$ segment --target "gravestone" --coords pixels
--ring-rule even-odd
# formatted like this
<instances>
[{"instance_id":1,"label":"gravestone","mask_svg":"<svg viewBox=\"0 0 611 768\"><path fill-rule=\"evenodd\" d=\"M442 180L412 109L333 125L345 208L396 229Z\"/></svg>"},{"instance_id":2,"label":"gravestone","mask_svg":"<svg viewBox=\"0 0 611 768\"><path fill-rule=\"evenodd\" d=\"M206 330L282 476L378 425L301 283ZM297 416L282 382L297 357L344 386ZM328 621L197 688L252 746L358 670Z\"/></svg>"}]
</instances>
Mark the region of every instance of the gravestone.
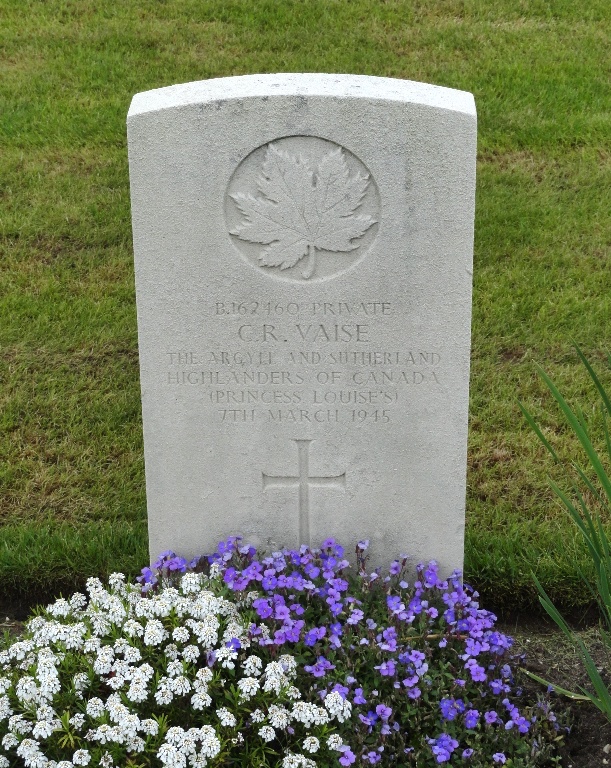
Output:
<instances>
[{"instance_id":1,"label":"gravestone","mask_svg":"<svg viewBox=\"0 0 611 768\"><path fill-rule=\"evenodd\" d=\"M234 533L269 550L335 537L348 546L369 538L373 562L384 562L405 551L419 560L436 558L445 570L462 566L465 492L476 135L475 105L470 93L401 80L351 75L282 74L235 77L184 84L136 94L128 115L128 132L147 494L151 557L169 548L187 557L213 550L219 540Z\"/></svg>"}]
</instances>

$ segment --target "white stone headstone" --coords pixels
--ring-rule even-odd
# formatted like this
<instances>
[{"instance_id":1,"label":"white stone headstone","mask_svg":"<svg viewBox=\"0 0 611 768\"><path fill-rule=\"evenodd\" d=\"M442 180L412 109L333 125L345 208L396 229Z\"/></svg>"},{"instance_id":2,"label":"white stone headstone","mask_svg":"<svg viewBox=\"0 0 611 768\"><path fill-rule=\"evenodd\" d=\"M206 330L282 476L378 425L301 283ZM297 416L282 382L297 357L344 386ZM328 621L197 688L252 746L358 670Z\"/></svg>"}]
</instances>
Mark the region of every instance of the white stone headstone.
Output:
<instances>
[{"instance_id":1,"label":"white stone headstone","mask_svg":"<svg viewBox=\"0 0 611 768\"><path fill-rule=\"evenodd\" d=\"M168 548L186 556L212 551L219 540L234 533L269 550L336 537L347 547L369 538L374 563L406 552L418 560L436 558L446 570L462 566L465 494L476 138L474 98L465 92L408 81L353 75L281 74L226 78L178 85L135 95L129 112L128 129L148 512L151 557Z\"/></svg>"}]
</instances>

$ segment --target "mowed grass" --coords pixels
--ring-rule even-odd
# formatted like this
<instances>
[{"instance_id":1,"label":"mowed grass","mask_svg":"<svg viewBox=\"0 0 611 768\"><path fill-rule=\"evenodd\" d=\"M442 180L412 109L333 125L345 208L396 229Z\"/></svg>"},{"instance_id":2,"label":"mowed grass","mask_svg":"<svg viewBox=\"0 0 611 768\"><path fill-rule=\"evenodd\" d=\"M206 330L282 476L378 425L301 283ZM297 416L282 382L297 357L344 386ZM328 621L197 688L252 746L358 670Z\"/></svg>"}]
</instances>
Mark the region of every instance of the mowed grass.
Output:
<instances>
[{"instance_id":1,"label":"mowed grass","mask_svg":"<svg viewBox=\"0 0 611 768\"><path fill-rule=\"evenodd\" d=\"M4 600L34 600L81 585L87 576L121 570L135 574L148 560L125 123L133 93L179 82L239 74L284 71L346 72L412 79L473 91L479 111L479 142L467 522L466 577L481 590L487 605L506 610L535 605L531 573L535 571L550 594L566 606L583 607L591 598L580 585L580 569L587 566L584 549L546 484L551 465L521 416L516 400L525 402L567 457L577 449L534 371L533 361L540 362L570 399L587 406L595 400L570 344L573 337L603 372L605 351L611 351L611 281L609 264L611 192L610 64L611 12L606 0L527 0L398 2L377 0L44 0L0 0L0 590Z\"/></svg>"}]
</instances>

